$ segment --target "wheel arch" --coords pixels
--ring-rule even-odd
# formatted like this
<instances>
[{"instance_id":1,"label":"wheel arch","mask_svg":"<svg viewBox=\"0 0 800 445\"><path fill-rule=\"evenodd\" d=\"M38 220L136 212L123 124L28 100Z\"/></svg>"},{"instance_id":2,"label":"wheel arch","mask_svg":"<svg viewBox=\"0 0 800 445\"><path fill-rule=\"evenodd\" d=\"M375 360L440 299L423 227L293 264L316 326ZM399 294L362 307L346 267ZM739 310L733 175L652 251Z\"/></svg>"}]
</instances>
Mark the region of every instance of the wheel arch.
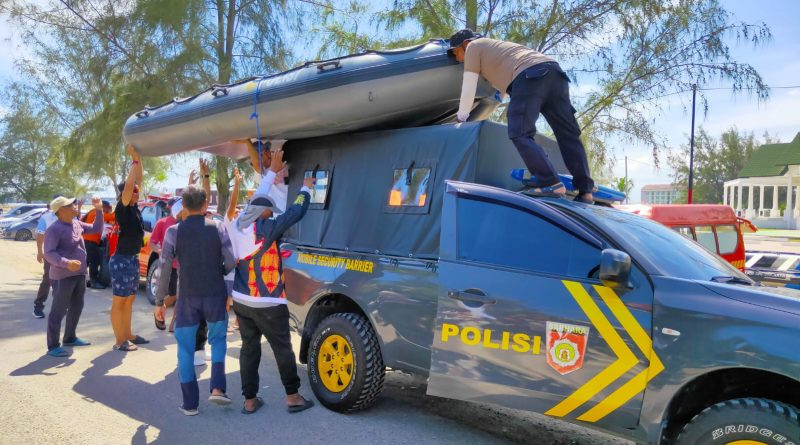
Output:
<instances>
[{"instance_id":1,"label":"wheel arch","mask_svg":"<svg viewBox=\"0 0 800 445\"><path fill-rule=\"evenodd\" d=\"M800 381L784 375L757 368L725 368L714 370L698 376L686 383L674 393L665 411L661 436L663 444L673 443L681 429L685 425L696 415L708 407L720 402L732 399L752 397L769 399L800 407Z\"/></svg>"},{"instance_id":2,"label":"wheel arch","mask_svg":"<svg viewBox=\"0 0 800 445\"><path fill-rule=\"evenodd\" d=\"M373 321L355 300L342 293L328 293L316 299L308 313L303 324L303 329L301 335L301 342L299 354L299 361L305 365L308 361L308 351L312 336L316 328L322 320L331 314L349 312L356 313L365 318L370 325L375 328ZM379 336L378 339L379 346L383 353L383 344Z\"/></svg>"}]
</instances>

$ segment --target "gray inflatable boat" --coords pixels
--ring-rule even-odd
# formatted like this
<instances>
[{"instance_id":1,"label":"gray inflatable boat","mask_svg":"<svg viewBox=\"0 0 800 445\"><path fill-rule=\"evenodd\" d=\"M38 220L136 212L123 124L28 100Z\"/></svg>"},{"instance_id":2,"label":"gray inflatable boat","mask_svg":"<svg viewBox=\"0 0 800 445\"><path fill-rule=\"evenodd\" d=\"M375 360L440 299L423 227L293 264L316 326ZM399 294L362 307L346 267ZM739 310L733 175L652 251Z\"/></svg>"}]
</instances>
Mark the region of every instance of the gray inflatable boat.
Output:
<instances>
[{"instance_id":1,"label":"gray inflatable boat","mask_svg":"<svg viewBox=\"0 0 800 445\"><path fill-rule=\"evenodd\" d=\"M239 158L246 154L245 148L229 141L242 138L299 139L353 131L412 127L452 121L458 107L463 69L447 51L448 43L442 40L432 40L419 46L389 51L371 51L329 60L308 62L301 66L279 74L252 78L228 85L215 85L192 97L178 98L157 107L146 107L129 118L124 126L124 136L143 156L160 156L198 149ZM482 80L479 84L471 120L485 119L497 105L492 87ZM258 113L258 129L253 111Z\"/></svg>"}]
</instances>

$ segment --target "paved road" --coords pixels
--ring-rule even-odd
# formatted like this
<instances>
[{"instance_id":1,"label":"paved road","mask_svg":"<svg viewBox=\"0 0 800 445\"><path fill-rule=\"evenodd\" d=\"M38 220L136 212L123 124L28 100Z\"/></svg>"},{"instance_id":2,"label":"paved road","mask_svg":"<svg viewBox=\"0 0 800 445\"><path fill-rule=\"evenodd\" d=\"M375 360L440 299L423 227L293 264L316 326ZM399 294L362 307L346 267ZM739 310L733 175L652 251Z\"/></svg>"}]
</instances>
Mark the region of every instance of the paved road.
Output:
<instances>
[{"instance_id":1,"label":"paved road","mask_svg":"<svg viewBox=\"0 0 800 445\"><path fill-rule=\"evenodd\" d=\"M179 413L180 393L176 372L176 347L172 337L154 330L151 307L142 296L136 303L133 323L135 332L152 340L151 344L127 355L111 349L113 338L108 320L111 295L109 291L88 290L78 334L94 343L90 346L76 349L70 358L58 359L45 356L45 321L31 318L32 305L41 268L35 261L35 243L0 240L0 385L3 389L0 405L0 444L58 444L231 443L244 442L308 444L319 443L352 445L366 443L415 444L485 443L570 444L592 445L628 443L609 436L534 414L460 402L426 396L425 381L398 373L389 373L384 394L372 409L358 414L342 415L318 406L306 412L290 415L282 407L282 390L269 346L265 344L261 370L262 394L267 406L253 416L240 415L238 358L241 343L237 333L229 337L226 365L229 389L235 403L226 409L212 406L201 398L200 416L188 418ZM201 390L208 388L209 370L205 367L198 368ZM305 370L301 369L302 393L311 397Z\"/></svg>"}]
</instances>

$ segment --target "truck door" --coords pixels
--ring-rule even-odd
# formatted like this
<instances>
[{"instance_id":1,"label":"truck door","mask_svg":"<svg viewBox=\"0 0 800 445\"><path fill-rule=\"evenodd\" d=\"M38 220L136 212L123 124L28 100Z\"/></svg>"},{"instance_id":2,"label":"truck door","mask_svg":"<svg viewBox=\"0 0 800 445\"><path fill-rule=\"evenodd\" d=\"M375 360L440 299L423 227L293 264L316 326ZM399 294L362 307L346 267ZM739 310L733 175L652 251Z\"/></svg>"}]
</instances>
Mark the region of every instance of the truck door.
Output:
<instances>
[{"instance_id":1,"label":"truck door","mask_svg":"<svg viewBox=\"0 0 800 445\"><path fill-rule=\"evenodd\" d=\"M662 369L659 360L652 355L651 328L653 291L644 275L632 269L632 289L619 295L596 279L603 242L569 217L540 202L507 191L448 181L443 209L439 271L440 286L428 394L471 401L490 403L619 428L631 428L637 425L646 383Z\"/></svg>"}]
</instances>

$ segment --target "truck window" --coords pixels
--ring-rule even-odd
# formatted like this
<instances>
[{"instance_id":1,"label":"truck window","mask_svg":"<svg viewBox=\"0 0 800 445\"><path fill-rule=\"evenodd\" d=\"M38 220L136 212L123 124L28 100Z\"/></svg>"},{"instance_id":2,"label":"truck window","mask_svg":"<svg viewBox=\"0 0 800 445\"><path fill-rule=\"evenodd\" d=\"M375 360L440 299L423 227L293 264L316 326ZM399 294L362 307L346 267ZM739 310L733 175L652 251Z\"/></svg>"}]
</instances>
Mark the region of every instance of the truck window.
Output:
<instances>
[{"instance_id":1,"label":"truck window","mask_svg":"<svg viewBox=\"0 0 800 445\"><path fill-rule=\"evenodd\" d=\"M729 254L735 252L738 246L738 233L736 227L733 225L716 225L717 240L719 245L719 254Z\"/></svg>"},{"instance_id":2,"label":"truck window","mask_svg":"<svg viewBox=\"0 0 800 445\"><path fill-rule=\"evenodd\" d=\"M672 229L682 235L689 239L694 239L694 237L691 226L673 226Z\"/></svg>"},{"instance_id":3,"label":"truck window","mask_svg":"<svg viewBox=\"0 0 800 445\"><path fill-rule=\"evenodd\" d=\"M600 251L558 227L525 210L501 204L463 198L457 202L457 255L460 260L484 263L562 276L586 278L599 263Z\"/></svg>"},{"instance_id":4,"label":"truck window","mask_svg":"<svg viewBox=\"0 0 800 445\"><path fill-rule=\"evenodd\" d=\"M389 195L389 200L388 205L391 207L425 207L427 200L427 193L428 185L431 175L431 168L412 168L409 175L409 169L394 169L392 185Z\"/></svg>"},{"instance_id":5,"label":"truck window","mask_svg":"<svg viewBox=\"0 0 800 445\"><path fill-rule=\"evenodd\" d=\"M325 204L327 196L330 175L328 170L317 170L316 175L316 183L314 187L310 192L311 198L310 204ZM314 174L314 170L306 170L304 173L304 178L310 177Z\"/></svg>"},{"instance_id":6,"label":"truck window","mask_svg":"<svg viewBox=\"0 0 800 445\"><path fill-rule=\"evenodd\" d=\"M716 253L717 249L715 238L712 226L708 225L699 225L695 227L696 240L704 247L711 252Z\"/></svg>"}]
</instances>

